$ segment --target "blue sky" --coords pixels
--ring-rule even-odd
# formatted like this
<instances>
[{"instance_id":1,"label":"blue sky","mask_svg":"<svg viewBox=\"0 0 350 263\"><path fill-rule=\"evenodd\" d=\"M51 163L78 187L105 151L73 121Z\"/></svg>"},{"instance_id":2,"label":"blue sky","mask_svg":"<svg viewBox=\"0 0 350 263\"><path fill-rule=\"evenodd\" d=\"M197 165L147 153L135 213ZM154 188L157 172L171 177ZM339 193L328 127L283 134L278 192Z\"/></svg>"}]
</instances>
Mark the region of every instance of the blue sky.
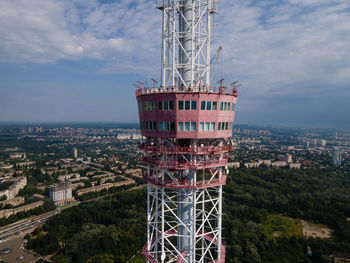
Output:
<instances>
[{"instance_id":1,"label":"blue sky","mask_svg":"<svg viewBox=\"0 0 350 263\"><path fill-rule=\"evenodd\" d=\"M155 78L159 79L160 57L160 25L161 14L151 0L1 0L0 8L0 121L11 122L138 122L136 101L132 82ZM219 45L223 46L222 58L216 68L216 78L224 77L228 83L238 79L242 84L236 118L237 123L350 128L350 0L221 0L215 28L213 43L213 54Z\"/></svg>"}]
</instances>

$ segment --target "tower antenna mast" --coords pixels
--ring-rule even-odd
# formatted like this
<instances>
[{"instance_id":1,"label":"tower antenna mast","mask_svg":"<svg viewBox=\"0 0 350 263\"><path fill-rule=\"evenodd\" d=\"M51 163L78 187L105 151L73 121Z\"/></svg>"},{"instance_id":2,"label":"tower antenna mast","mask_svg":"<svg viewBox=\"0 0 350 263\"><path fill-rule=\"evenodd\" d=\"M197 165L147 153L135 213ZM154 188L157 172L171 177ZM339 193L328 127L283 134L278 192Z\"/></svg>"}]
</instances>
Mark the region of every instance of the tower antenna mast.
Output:
<instances>
[{"instance_id":1,"label":"tower antenna mast","mask_svg":"<svg viewBox=\"0 0 350 263\"><path fill-rule=\"evenodd\" d=\"M143 83L136 83L136 95L138 104L141 132L144 138L140 146L145 154L143 161L148 167L143 176L147 183L147 242L142 251L143 255L149 263L225 263L225 246L222 240L222 188L226 183L228 172L227 165L229 152L234 149L231 141L235 111L238 96L237 89L227 89L221 80L220 87L211 87L211 68L210 43L212 27L212 17L216 12L217 0L163 0L157 2L157 7L162 13L161 85L157 88L157 81L153 80L154 86L150 88L144 87Z\"/></svg>"}]
</instances>

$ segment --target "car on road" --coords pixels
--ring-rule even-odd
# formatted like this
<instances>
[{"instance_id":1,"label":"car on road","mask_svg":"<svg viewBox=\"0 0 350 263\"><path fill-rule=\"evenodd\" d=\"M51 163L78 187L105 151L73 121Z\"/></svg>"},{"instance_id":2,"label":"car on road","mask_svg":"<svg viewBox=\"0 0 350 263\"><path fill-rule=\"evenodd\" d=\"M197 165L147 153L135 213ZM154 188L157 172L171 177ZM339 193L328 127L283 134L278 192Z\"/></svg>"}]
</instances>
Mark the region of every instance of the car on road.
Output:
<instances>
[{"instance_id":1,"label":"car on road","mask_svg":"<svg viewBox=\"0 0 350 263\"><path fill-rule=\"evenodd\" d=\"M5 248L0 250L0 254L4 254L2 255L7 254L8 254L12 252L14 250L10 248Z\"/></svg>"}]
</instances>

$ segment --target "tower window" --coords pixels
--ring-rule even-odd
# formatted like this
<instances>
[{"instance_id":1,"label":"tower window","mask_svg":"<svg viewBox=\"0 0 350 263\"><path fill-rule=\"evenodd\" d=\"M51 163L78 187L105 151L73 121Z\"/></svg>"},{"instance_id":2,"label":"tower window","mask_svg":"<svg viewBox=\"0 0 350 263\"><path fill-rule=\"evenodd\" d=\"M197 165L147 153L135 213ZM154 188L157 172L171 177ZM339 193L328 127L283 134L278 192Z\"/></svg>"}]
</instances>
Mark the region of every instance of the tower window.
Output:
<instances>
[{"instance_id":1,"label":"tower window","mask_svg":"<svg viewBox=\"0 0 350 263\"><path fill-rule=\"evenodd\" d=\"M190 110L191 108L191 101L185 101L185 110Z\"/></svg>"},{"instance_id":2,"label":"tower window","mask_svg":"<svg viewBox=\"0 0 350 263\"><path fill-rule=\"evenodd\" d=\"M178 101L178 108L179 110L183 110L184 108L184 101Z\"/></svg>"},{"instance_id":3,"label":"tower window","mask_svg":"<svg viewBox=\"0 0 350 263\"><path fill-rule=\"evenodd\" d=\"M197 108L197 101L191 101L191 108L192 110L196 110Z\"/></svg>"}]
</instances>

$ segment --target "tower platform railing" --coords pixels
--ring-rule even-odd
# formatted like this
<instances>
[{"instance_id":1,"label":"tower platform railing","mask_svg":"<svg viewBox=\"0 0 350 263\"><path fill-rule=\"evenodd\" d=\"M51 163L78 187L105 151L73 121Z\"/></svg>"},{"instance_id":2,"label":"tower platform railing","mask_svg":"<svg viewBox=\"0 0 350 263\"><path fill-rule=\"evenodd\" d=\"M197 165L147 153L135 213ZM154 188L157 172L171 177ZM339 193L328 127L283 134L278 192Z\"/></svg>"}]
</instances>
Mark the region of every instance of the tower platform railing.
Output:
<instances>
[{"instance_id":1,"label":"tower platform railing","mask_svg":"<svg viewBox=\"0 0 350 263\"><path fill-rule=\"evenodd\" d=\"M238 92L237 88L230 88L222 86L218 87L205 87L205 86L197 88L193 88L186 89L182 87L176 87L178 86L170 87L155 87L151 88L147 87L141 87L137 85L135 85L137 88L135 92L137 97L139 96L151 94L166 93L187 93L185 94L192 93L206 93L215 94L232 95L236 97L238 97Z\"/></svg>"},{"instance_id":2,"label":"tower platform railing","mask_svg":"<svg viewBox=\"0 0 350 263\"><path fill-rule=\"evenodd\" d=\"M217 178L205 180L197 181L193 183L189 182L184 179L185 180L175 181L165 181L163 182L154 178L150 177L145 174L143 177L144 180L153 185L161 188L180 189L192 189L197 190L212 187L220 186L225 185L227 180L227 176L222 174L221 178Z\"/></svg>"},{"instance_id":3,"label":"tower platform railing","mask_svg":"<svg viewBox=\"0 0 350 263\"><path fill-rule=\"evenodd\" d=\"M226 157L216 160L193 161L185 162L186 161L170 160L166 160L152 159L149 157L144 157L143 162L150 165L154 165L161 169L162 168L166 168L172 170L183 170L194 169L196 170L210 168L221 167L226 166L228 162L228 158Z\"/></svg>"},{"instance_id":4,"label":"tower platform railing","mask_svg":"<svg viewBox=\"0 0 350 263\"><path fill-rule=\"evenodd\" d=\"M234 145L208 146L189 147L171 146L167 146L153 145L141 144L140 147L143 150L148 153L174 154L191 154L195 155L208 154L220 154L229 152L234 151Z\"/></svg>"}]
</instances>

